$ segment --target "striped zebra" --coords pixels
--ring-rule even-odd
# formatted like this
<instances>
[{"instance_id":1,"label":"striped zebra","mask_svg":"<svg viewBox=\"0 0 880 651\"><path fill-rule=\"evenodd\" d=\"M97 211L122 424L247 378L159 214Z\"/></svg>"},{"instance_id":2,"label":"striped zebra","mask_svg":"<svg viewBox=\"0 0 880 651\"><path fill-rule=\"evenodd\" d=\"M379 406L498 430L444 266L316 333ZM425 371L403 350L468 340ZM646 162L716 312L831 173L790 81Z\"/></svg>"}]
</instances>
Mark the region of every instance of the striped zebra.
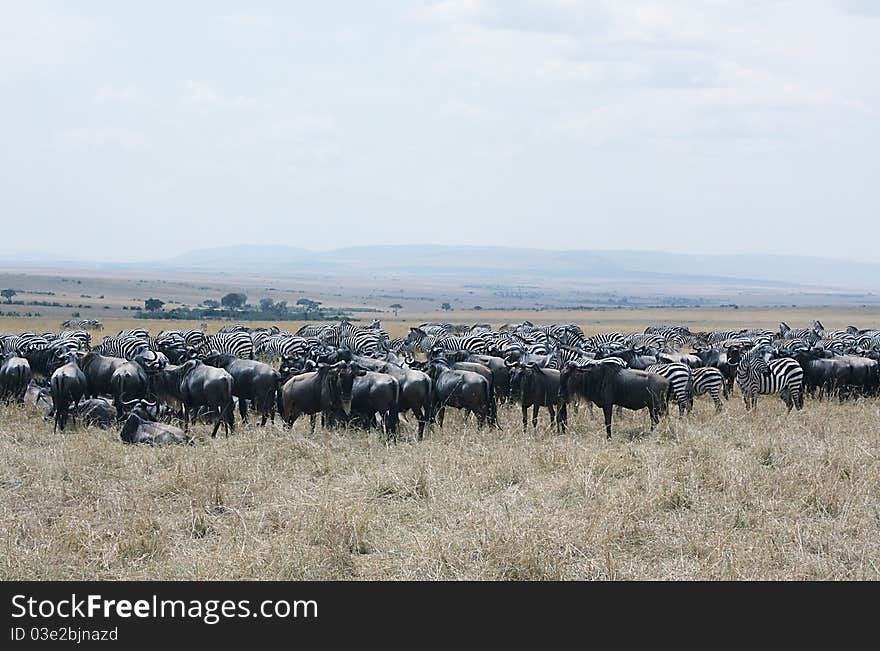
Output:
<instances>
[{"instance_id":1,"label":"striped zebra","mask_svg":"<svg viewBox=\"0 0 880 651\"><path fill-rule=\"evenodd\" d=\"M235 332L219 332L206 338L205 342L198 347L198 351L204 354L209 354L214 351L218 352L231 354L242 359L254 359L254 345L249 332L237 331Z\"/></svg>"},{"instance_id":2,"label":"striped zebra","mask_svg":"<svg viewBox=\"0 0 880 651\"><path fill-rule=\"evenodd\" d=\"M789 412L795 407L800 411L803 406L803 369L797 361L789 358L772 359L768 362L765 357L768 352L766 348L756 348L742 355L738 362L736 380L742 392L747 411L757 405L757 395L778 393L786 404Z\"/></svg>"},{"instance_id":3,"label":"striped zebra","mask_svg":"<svg viewBox=\"0 0 880 651\"><path fill-rule=\"evenodd\" d=\"M321 344L317 338L307 338L293 335L288 333L284 335L275 335L271 336L261 343L259 347L255 349L255 355L267 359L280 359L286 357L302 357L307 356L311 350Z\"/></svg>"},{"instance_id":4,"label":"striped zebra","mask_svg":"<svg viewBox=\"0 0 880 651\"><path fill-rule=\"evenodd\" d=\"M43 337L50 341L56 342L61 341L74 343L79 350L86 351L90 350L91 340L91 335L84 330L66 330L59 333L50 332L44 333Z\"/></svg>"},{"instance_id":5,"label":"striped zebra","mask_svg":"<svg viewBox=\"0 0 880 651\"><path fill-rule=\"evenodd\" d=\"M74 329L78 328L89 329L103 330L103 324L99 321L95 319L70 319L61 323L61 327L67 329Z\"/></svg>"},{"instance_id":6,"label":"striped zebra","mask_svg":"<svg viewBox=\"0 0 880 651\"><path fill-rule=\"evenodd\" d=\"M807 328L793 329L784 322L780 322L778 337L784 340L793 339L801 339L806 341L811 345L820 339L820 337L813 328Z\"/></svg>"},{"instance_id":7,"label":"striped zebra","mask_svg":"<svg viewBox=\"0 0 880 651\"><path fill-rule=\"evenodd\" d=\"M243 324L237 323L221 327L218 331L218 333L223 334L241 332L249 332L249 328Z\"/></svg>"},{"instance_id":8,"label":"striped zebra","mask_svg":"<svg viewBox=\"0 0 880 651\"><path fill-rule=\"evenodd\" d=\"M24 354L35 350L44 349L50 347L50 341L43 336L32 332L23 332L25 333L3 335L0 339L0 348L2 348L2 353L5 354L14 351L20 354Z\"/></svg>"},{"instance_id":9,"label":"striped zebra","mask_svg":"<svg viewBox=\"0 0 880 651\"><path fill-rule=\"evenodd\" d=\"M880 350L880 330L867 330L861 331L856 335L856 343L857 347L867 350Z\"/></svg>"},{"instance_id":10,"label":"striped zebra","mask_svg":"<svg viewBox=\"0 0 880 651\"><path fill-rule=\"evenodd\" d=\"M577 366L582 366L594 360L593 354L582 349L571 346L557 346L550 354L545 368L557 370L560 370L570 363L572 363Z\"/></svg>"},{"instance_id":11,"label":"striped zebra","mask_svg":"<svg viewBox=\"0 0 880 651\"><path fill-rule=\"evenodd\" d=\"M93 348L93 351L102 355L123 358L131 361L138 353L147 348L158 352L153 341L148 338L143 338L136 336L105 336L98 345Z\"/></svg>"},{"instance_id":12,"label":"striped zebra","mask_svg":"<svg viewBox=\"0 0 880 651\"><path fill-rule=\"evenodd\" d=\"M716 411L720 411L723 404L721 400L720 395L724 386L724 376L720 370L714 367L708 366L692 369L693 377L693 391L694 397L708 393L712 398L715 405Z\"/></svg>"},{"instance_id":13,"label":"striped zebra","mask_svg":"<svg viewBox=\"0 0 880 651\"><path fill-rule=\"evenodd\" d=\"M694 388L693 372L688 365L681 363L659 363L648 366L645 371L649 373L655 373L669 380L671 389L679 408L680 415L690 412L693 406Z\"/></svg>"},{"instance_id":14,"label":"striped zebra","mask_svg":"<svg viewBox=\"0 0 880 651\"><path fill-rule=\"evenodd\" d=\"M598 333L589 337L587 340L587 346L593 349L597 349L603 346L627 346L627 340L629 336L619 332L607 332L603 333Z\"/></svg>"},{"instance_id":15,"label":"striped zebra","mask_svg":"<svg viewBox=\"0 0 880 651\"><path fill-rule=\"evenodd\" d=\"M149 332L144 328L135 328L131 329L125 329L121 331L115 336L119 338L128 337L137 337L143 339L149 339Z\"/></svg>"},{"instance_id":16,"label":"striped zebra","mask_svg":"<svg viewBox=\"0 0 880 651\"><path fill-rule=\"evenodd\" d=\"M306 324L297 330L295 334L296 336L305 337L318 337L326 330L333 328L334 324Z\"/></svg>"}]
</instances>

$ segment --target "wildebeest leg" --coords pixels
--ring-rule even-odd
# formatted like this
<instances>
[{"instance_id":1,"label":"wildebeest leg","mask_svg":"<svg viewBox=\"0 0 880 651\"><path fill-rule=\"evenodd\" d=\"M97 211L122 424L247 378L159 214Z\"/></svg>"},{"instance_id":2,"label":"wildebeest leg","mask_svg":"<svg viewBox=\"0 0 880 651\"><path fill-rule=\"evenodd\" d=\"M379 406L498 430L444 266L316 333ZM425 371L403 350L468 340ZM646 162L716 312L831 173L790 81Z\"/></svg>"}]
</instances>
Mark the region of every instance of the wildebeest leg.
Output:
<instances>
[{"instance_id":1,"label":"wildebeest leg","mask_svg":"<svg viewBox=\"0 0 880 651\"><path fill-rule=\"evenodd\" d=\"M436 418L438 425L442 428L445 415L445 405L436 411Z\"/></svg>"},{"instance_id":2,"label":"wildebeest leg","mask_svg":"<svg viewBox=\"0 0 880 651\"><path fill-rule=\"evenodd\" d=\"M538 417L540 405L536 403L533 407L533 413L532 422L533 430L537 428Z\"/></svg>"},{"instance_id":3,"label":"wildebeest leg","mask_svg":"<svg viewBox=\"0 0 880 651\"><path fill-rule=\"evenodd\" d=\"M215 438L220 426L223 419L224 415L220 407L216 407L217 420L213 429L211 436L213 438ZM228 429L227 431L227 437L228 435Z\"/></svg>"},{"instance_id":4,"label":"wildebeest leg","mask_svg":"<svg viewBox=\"0 0 880 651\"><path fill-rule=\"evenodd\" d=\"M606 437L609 441L612 436L612 431L611 427L613 406L612 404L608 404L603 407L606 431Z\"/></svg>"},{"instance_id":5,"label":"wildebeest leg","mask_svg":"<svg viewBox=\"0 0 880 651\"><path fill-rule=\"evenodd\" d=\"M557 426L557 431L563 433L567 431L567 405L564 401L558 409L556 414Z\"/></svg>"},{"instance_id":6,"label":"wildebeest leg","mask_svg":"<svg viewBox=\"0 0 880 651\"><path fill-rule=\"evenodd\" d=\"M556 414L553 406L548 404L547 408L549 412L550 416L550 422L551 428L555 423L556 425Z\"/></svg>"},{"instance_id":7,"label":"wildebeest leg","mask_svg":"<svg viewBox=\"0 0 880 651\"><path fill-rule=\"evenodd\" d=\"M622 417L622 411L623 407L619 405L618 404L617 411L618 418Z\"/></svg>"},{"instance_id":8,"label":"wildebeest leg","mask_svg":"<svg viewBox=\"0 0 880 651\"><path fill-rule=\"evenodd\" d=\"M248 423L248 402L246 398L239 397L239 411L241 419L243 423Z\"/></svg>"},{"instance_id":9,"label":"wildebeest leg","mask_svg":"<svg viewBox=\"0 0 880 651\"><path fill-rule=\"evenodd\" d=\"M521 408L522 414L522 424L524 433L527 429L528 413L528 405L523 404Z\"/></svg>"}]
</instances>

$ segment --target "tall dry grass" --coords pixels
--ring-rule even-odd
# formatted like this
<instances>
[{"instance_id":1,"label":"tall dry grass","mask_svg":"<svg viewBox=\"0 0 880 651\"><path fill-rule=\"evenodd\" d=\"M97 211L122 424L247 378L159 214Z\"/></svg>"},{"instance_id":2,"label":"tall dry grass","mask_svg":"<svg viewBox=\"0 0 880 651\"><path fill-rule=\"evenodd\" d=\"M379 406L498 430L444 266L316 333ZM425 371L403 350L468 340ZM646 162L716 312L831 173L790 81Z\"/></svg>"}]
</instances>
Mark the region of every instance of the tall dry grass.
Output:
<instances>
[{"instance_id":1,"label":"tall dry grass","mask_svg":"<svg viewBox=\"0 0 880 651\"><path fill-rule=\"evenodd\" d=\"M56 436L37 413L25 407L0 408L0 579L880 579L880 402L871 399L849 404L808 402L804 412L787 416L780 400L762 396L757 413L746 414L737 394L718 416L704 396L690 418L667 417L654 433L648 433L646 414L627 412L615 424L614 440L605 442L600 413L574 415L572 429L565 436L550 432L545 414L538 432L521 433L517 410L501 409L501 430L479 429L455 415L419 443L410 439L387 447L375 432L321 431L310 437L306 418L290 431L279 426L242 428L229 438L206 439L207 425L196 426L199 442L192 448L123 447L115 432L81 428Z\"/></svg>"}]
</instances>

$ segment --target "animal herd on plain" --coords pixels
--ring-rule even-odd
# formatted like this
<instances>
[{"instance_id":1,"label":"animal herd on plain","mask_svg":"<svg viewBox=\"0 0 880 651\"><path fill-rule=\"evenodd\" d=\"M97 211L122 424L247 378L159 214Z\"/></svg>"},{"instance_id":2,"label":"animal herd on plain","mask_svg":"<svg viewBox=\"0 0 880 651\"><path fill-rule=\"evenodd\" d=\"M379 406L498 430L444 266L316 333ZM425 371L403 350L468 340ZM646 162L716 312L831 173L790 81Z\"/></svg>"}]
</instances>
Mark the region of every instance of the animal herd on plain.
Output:
<instances>
[{"instance_id":1,"label":"animal herd on plain","mask_svg":"<svg viewBox=\"0 0 880 651\"><path fill-rule=\"evenodd\" d=\"M487 324L463 326L440 322L411 328L405 338L391 338L378 321L362 325L349 322L307 324L294 333L235 324L208 335L203 329L164 330L153 336L141 327L104 337L93 347L86 320L60 332L0 334L0 398L42 407L56 430L65 430L71 420L104 428L119 427L122 442L156 444L192 442L186 432L194 421L212 423L212 438L222 426L227 435L234 431L236 406L242 421L257 413L263 426L277 415L290 427L301 415L309 415L313 432L319 416L324 427L347 426L381 430L388 440L396 440L403 418L412 417L420 441L428 426L442 427L447 407L473 414L479 426L497 426L499 408L519 404L525 431L530 408L534 428L541 408L548 410L551 426L562 432L570 427L569 407L602 408L607 438L611 438L613 407L648 411L652 431L673 401L683 416L691 411L696 396L709 395L719 411L738 385L747 410L755 410L759 394L779 394L789 411L803 409L805 397L846 401L880 394L880 329L826 330L818 320L809 328L793 329L781 322L777 332L765 328L694 333L684 326L652 326L638 333L608 332L588 336L573 323L536 326L527 321L492 328Z\"/></svg>"}]
</instances>

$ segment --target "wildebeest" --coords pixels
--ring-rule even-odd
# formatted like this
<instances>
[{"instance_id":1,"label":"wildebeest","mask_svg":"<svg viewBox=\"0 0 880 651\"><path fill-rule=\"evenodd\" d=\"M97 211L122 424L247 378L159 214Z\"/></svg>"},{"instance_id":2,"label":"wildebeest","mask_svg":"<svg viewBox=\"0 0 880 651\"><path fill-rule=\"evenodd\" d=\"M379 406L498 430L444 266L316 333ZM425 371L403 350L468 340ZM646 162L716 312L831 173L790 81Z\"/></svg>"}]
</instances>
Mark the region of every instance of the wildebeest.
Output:
<instances>
[{"instance_id":1,"label":"wildebeest","mask_svg":"<svg viewBox=\"0 0 880 651\"><path fill-rule=\"evenodd\" d=\"M127 444L145 444L153 446L172 444L192 444L192 440L180 428L164 423L160 423L146 420L136 413L132 412L125 422L120 432L120 439Z\"/></svg>"},{"instance_id":2,"label":"wildebeest","mask_svg":"<svg viewBox=\"0 0 880 651\"><path fill-rule=\"evenodd\" d=\"M105 399L101 398L85 399L76 406L76 414L82 424L89 426L96 426L102 428L108 428L118 421L117 412L113 405Z\"/></svg>"},{"instance_id":3,"label":"wildebeest","mask_svg":"<svg viewBox=\"0 0 880 651\"><path fill-rule=\"evenodd\" d=\"M375 424L375 419L377 415L381 417L385 435L389 438L396 438L399 418L399 385L396 379L390 375L368 371L361 373L359 369L355 376L352 391L351 414L364 426L368 428Z\"/></svg>"},{"instance_id":4,"label":"wildebeest","mask_svg":"<svg viewBox=\"0 0 880 651\"><path fill-rule=\"evenodd\" d=\"M282 386L280 395L283 406L283 417L287 425L291 427L300 414L308 414L310 418L311 430L315 431L317 413L328 415L333 411L340 409L346 414L351 413L353 384L356 376L366 374L365 370L357 368L342 360L332 365L322 364L314 371L303 372L293 376Z\"/></svg>"},{"instance_id":5,"label":"wildebeest","mask_svg":"<svg viewBox=\"0 0 880 651\"><path fill-rule=\"evenodd\" d=\"M491 407L490 400L489 383L482 375L468 371L453 369L445 358L435 357L426 367L426 371L432 379L434 386L434 406L432 410L436 415L437 423L442 427L445 414L445 407L449 406L465 410L476 415L479 427L482 427L489 415Z\"/></svg>"},{"instance_id":6,"label":"wildebeest","mask_svg":"<svg viewBox=\"0 0 880 651\"><path fill-rule=\"evenodd\" d=\"M194 418L199 407L205 407L217 414L218 418L211 435L214 438L222 422L227 435L234 430L233 395L232 397L233 379L225 370L206 365L198 360L190 360L179 366L168 365L160 372L153 375L151 387L155 394L181 404L183 408L184 425L188 428L190 420Z\"/></svg>"},{"instance_id":7,"label":"wildebeest","mask_svg":"<svg viewBox=\"0 0 880 651\"><path fill-rule=\"evenodd\" d=\"M11 401L23 402L25 393L32 379L32 372L27 359L19 356L12 350L0 359L0 398L5 398L7 404Z\"/></svg>"},{"instance_id":8,"label":"wildebeest","mask_svg":"<svg viewBox=\"0 0 880 651\"><path fill-rule=\"evenodd\" d=\"M553 369L540 368L534 363L510 364L511 399L521 402L523 431L527 430L528 411L529 407L533 407L532 423L533 428L537 428L538 414L541 406L546 407L550 415L550 423L556 425L558 431L564 431L567 423L567 410L566 403L560 395L560 372Z\"/></svg>"},{"instance_id":9,"label":"wildebeest","mask_svg":"<svg viewBox=\"0 0 880 651\"><path fill-rule=\"evenodd\" d=\"M398 415L411 410L418 422L418 439L422 439L426 423L430 421L433 396L433 385L429 375L419 370L402 367L387 361L373 359L355 355L354 360L358 366L368 370L389 375L397 381L399 386Z\"/></svg>"},{"instance_id":10,"label":"wildebeest","mask_svg":"<svg viewBox=\"0 0 880 651\"><path fill-rule=\"evenodd\" d=\"M86 392L86 380L85 376L78 366L77 355L72 352L67 355L67 363L61 366L54 371L50 379L50 386L55 410L53 431L57 431L58 426L64 431L71 405L75 408Z\"/></svg>"},{"instance_id":11,"label":"wildebeest","mask_svg":"<svg viewBox=\"0 0 880 651\"><path fill-rule=\"evenodd\" d=\"M246 359L240 359L231 354L225 353L213 353L204 358L205 364L224 369L233 377L233 395L239 399L239 409L242 420L247 421L248 400L252 400L256 409L261 415L261 426L265 425L270 416L274 419L275 398L280 374L269 365L258 361Z\"/></svg>"},{"instance_id":12,"label":"wildebeest","mask_svg":"<svg viewBox=\"0 0 880 651\"><path fill-rule=\"evenodd\" d=\"M118 419L122 420L123 414L123 403L134 399L146 397L148 389L148 382L147 375L142 367L137 363L125 361L117 366L110 378L110 392L113 397Z\"/></svg>"},{"instance_id":13,"label":"wildebeest","mask_svg":"<svg viewBox=\"0 0 880 651\"><path fill-rule=\"evenodd\" d=\"M613 406L617 405L631 410L648 409L651 420L651 430L659 422L659 418L666 410L671 385L667 379L655 374L627 368L617 361L607 360L581 366L570 364L564 367L560 375L560 395L566 401L573 392L572 383L581 382L580 392L598 406L602 407L605 419L606 436L610 439L612 434L611 422Z\"/></svg>"}]
</instances>

